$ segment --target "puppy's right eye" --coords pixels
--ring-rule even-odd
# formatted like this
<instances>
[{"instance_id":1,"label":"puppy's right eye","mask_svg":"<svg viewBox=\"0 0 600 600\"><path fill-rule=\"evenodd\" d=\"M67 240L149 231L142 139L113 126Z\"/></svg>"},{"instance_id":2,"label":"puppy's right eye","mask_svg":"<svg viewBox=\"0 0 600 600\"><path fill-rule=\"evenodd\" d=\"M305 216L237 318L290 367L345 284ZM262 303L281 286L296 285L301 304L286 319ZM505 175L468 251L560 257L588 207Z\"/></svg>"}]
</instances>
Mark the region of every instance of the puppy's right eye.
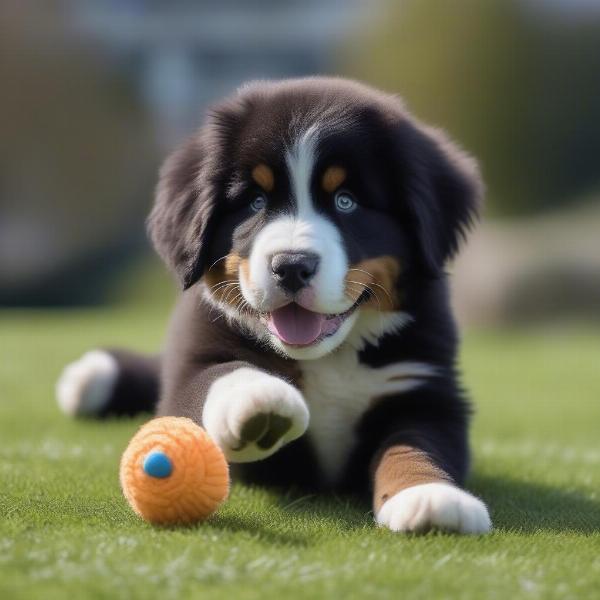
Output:
<instances>
[{"instance_id":1,"label":"puppy's right eye","mask_svg":"<svg viewBox=\"0 0 600 600\"><path fill-rule=\"evenodd\" d=\"M341 190L336 193L334 200L336 208L338 212L345 213L351 213L356 209L357 205L356 201L350 192Z\"/></svg>"},{"instance_id":2,"label":"puppy's right eye","mask_svg":"<svg viewBox=\"0 0 600 600\"><path fill-rule=\"evenodd\" d=\"M250 204L251 208L254 212L259 212L266 207L267 200L266 195L258 193L254 198Z\"/></svg>"}]
</instances>

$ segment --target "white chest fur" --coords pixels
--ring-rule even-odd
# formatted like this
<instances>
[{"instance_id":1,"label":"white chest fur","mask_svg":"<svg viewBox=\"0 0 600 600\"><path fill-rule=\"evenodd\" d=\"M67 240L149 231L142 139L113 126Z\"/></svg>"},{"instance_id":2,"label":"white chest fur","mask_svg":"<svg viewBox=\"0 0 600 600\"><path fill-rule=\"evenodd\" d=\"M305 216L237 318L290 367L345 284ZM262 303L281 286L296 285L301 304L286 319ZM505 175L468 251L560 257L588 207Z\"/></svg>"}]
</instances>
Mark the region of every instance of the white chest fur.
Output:
<instances>
[{"instance_id":1,"label":"white chest fur","mask_svg":"<svg viewBox=\"0 0 600 600\"><path fill-rule=\"evenodd\" d=\"M303 393L309 407L310 417L308 434L314 446L323 471L329 482L334 484L352 448L356 444L355 428L359 420L374 400L383 396L402 393L415 388L422 384L425 378L434 375L434 368L423 363L407 362L396 363L380 368L371 368L359 362L357 350L351 346L343 346L325 357L315 360L301 361L303 376Z\"/></svg>"}]
</instances>

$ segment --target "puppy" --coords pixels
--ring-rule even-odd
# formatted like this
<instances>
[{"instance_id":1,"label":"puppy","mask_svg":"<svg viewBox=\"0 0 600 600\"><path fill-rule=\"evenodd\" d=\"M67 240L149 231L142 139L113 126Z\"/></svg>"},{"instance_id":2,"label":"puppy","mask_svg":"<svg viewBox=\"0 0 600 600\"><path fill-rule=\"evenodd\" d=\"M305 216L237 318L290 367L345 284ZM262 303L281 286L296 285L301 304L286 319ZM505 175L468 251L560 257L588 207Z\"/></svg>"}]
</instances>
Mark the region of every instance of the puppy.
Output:
<instances>
[{"instance_id":1,"label":"puppy","mask_svg":"<svg viewBox=\"0 0 600 600\"><path fill-rule=\"evenodd\" d=\"M482 188L476 164L440 132L415 121L397 98L348 80L319 78L250 83L210 111L203 127L167 160L162 169L148 229L156 250L180 281L184 290L175 308L164 352L159 358L147 358L122 351L94 350L66 368L57 385L58 404L69 414L99 416L153 410L159 415L187 416L202 425L222 449L241 479L256 483L370 494L376 522L399 533L436 529L475 534L491 530L487 506L462 488L467 472L469 406L460 385L456 369L457 334L450 308L445 266L477 214Z\"/></svg>"}]
</instances>

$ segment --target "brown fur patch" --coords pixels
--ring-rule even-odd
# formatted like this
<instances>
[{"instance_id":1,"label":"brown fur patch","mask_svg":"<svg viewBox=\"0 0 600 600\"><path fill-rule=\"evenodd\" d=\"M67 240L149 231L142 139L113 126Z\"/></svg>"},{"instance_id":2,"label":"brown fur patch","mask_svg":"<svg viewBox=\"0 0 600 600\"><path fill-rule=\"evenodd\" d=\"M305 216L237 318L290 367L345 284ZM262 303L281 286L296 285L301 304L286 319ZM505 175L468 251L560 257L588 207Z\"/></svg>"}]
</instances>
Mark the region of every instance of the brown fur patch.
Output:
<instances>
[{"instance_id":1,"label":"brown fur patch","mask_svg":"<svg viewBox=\"0 0 600 600\"><path fill-rule=\"evenodd\" d=\"M344 182L347 176L347 172L343 167L335 166L330 166L325 171L322 178L322 186L325 192L332 193Z\"/></svg>"},{"instance_id":2,"label":"brown fur patch","mask_svg":"<svg viewBox=\"0 0 600 600\"><path fill-rule=\"evenodd\" d=\"M253 179L263 190L267 192L271 192L274 188L274 174L271 168L264 164L265 163L261 163L254 167L251 174Z\"/></svg>"},{"instance_id":3,"label":"brown fur patch","mask_svg":"<svg viewBox=\"0 0 600 600\"><path fill-rule=\"evenodd\" d=\"M242 262L247 259L243 259L240 255L233 253L232 254L228 254L225 260L225 272L228 276L232 277L237 277L238 271Z\"/></svg>"},{"instance_id":4,"label":"brown fur patch","mask_svg":"<svg viewBox=\"0 0 600 600\"><path fill-rule=\"evenodd\" d=\"M376 513L380 510L385 501L404 489L421 484L439 482L452 483L452 478L432 462L430 458L423 452L410 446L398 445L387 449L380 458L375 468L374 479L373 507Z\"/></svg>"},{"instance_id":5,"label":"brown fur patch","mask_svg":"<svg viewBox=\"0 0 600 600\"><path fill-rule=\"evenodd\" d=\"M235 253L231 253L216 263L212 265L204 275L204 281L215 298L219 301L225 302L234 305L239 301L239 295L241 292L239 284L239 276L241 271L247 275L249 267L247 258L244 258Z\"/></svg>"},{"instance_id":6,"label":"brown fur patch","mask_svg":"<svg viewBox=\"0 0 600 600\"><path fill-rule=\"evenodd\" d=\"M370 289L374 296L362 306L369 307L385 311L397 310L399 306L399 300L396 285L397 279L400 273L400 265L398 259L391 256L383 256L369 259L350 266L346 275L346 295L355 302L366 289Z\"/></svg>"}]
</instances>

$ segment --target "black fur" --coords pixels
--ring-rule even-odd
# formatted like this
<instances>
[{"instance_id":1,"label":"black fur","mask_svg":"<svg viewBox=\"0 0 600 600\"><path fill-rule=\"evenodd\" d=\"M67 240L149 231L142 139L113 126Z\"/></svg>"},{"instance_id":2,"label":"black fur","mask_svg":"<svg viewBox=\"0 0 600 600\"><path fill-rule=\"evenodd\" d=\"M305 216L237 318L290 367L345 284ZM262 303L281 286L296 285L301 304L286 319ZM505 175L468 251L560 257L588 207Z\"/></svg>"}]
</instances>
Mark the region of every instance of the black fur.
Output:
<instances>
[{"instance_id":1,"label":"black fur","mask_svg":"<svg viewBox=\"0 0 600 600\"><path fill-rule=\"evenodd\" d=\"M273 84L252 84L236 96L211 110L203 128L180 150L167 160L161 172L156 203L148 221L149 232L158 252L179 277L185 290L197 281L208 266L223 255L223 244L243 235L245 223L236 233L234 224L252 216L247 211L248 198L257 190L250 182L249 171L258 161L274 165L276 181L283 182L274 192L269 210L274 213L289 200L289 189L285 184L285 149L291 142L290 133L317 118L324 133L319 149L321 166L337 162L348 165L349 184L368 205L347 224L346 240L351 261L366 257L365 237L380 247L369 249L373 255L398 252L397 245L408 240L417 245L422 267L434 275L443 270L444 262L455 253L462 237L478 213L482 186L475 162L456 147L440 132L418 123L396 98L382 94L364 86L343 80L314 78ZM381 219L381 213L394 214L398 219ZM323 195L315 180L315 196ZM221 230L216 240L214 234L221 220ZM386 241L392 243L392 248L381 247Z\"/></svg>"},{"instance_id":2,"label":"black fur","mask_svg":"<svg viewBox=\"0 0 600 600\"><path fill-rule=\"evenodd\" d=\"M162 391L157 413L186 415L200 422L205 393L215 379L245 364L280 376L302 388L302 381L295 361L281 357L226 320L217 318L196 284L214 262L229 252L247 258L254 235L290 201L290 189L285 173L285 151L296 131L317 122L321 136L312 194L318 206L340 230L350 262L391 254L403 268L396 284L403 310L413 319L400 333L383 337L377 346L367 345L360 354L360 362L376 368L403 360L434 364L439 374L424 386L395 398L382 399L361 418L356 431L358 439L338 482L339 489L367 492L374 463L388 447L404 443L424 451L456 484L463 484L469 464L467 436L469 408L456 377L457 334L450 308L444 264L453 256L477 213L483 188L474 162L448 141L442 133L424 126L408 114L399 99L345 80L315 78L278 83L258 83L247 87L212 110L203 128L166 162L161 171L155 206L148 221L149 233L159 254L177 275L185 290L176 310L162 366ZM317 458L307 438L300 438L264 461L240 466L241 475L253 482L318 487L323 483ZM359 210L345 218L335 213L319 182L323 170L330 164L344 164L348 174L345 184L361 201ZM248 206L257 189L249 172L260 161L273 168L276 183L266 210L256 216ZM135 407L118 397L111 402L111 408L129 412ZM136 368L122 361L122 376L138 377Z\"/></svg>"}]
</instances>

